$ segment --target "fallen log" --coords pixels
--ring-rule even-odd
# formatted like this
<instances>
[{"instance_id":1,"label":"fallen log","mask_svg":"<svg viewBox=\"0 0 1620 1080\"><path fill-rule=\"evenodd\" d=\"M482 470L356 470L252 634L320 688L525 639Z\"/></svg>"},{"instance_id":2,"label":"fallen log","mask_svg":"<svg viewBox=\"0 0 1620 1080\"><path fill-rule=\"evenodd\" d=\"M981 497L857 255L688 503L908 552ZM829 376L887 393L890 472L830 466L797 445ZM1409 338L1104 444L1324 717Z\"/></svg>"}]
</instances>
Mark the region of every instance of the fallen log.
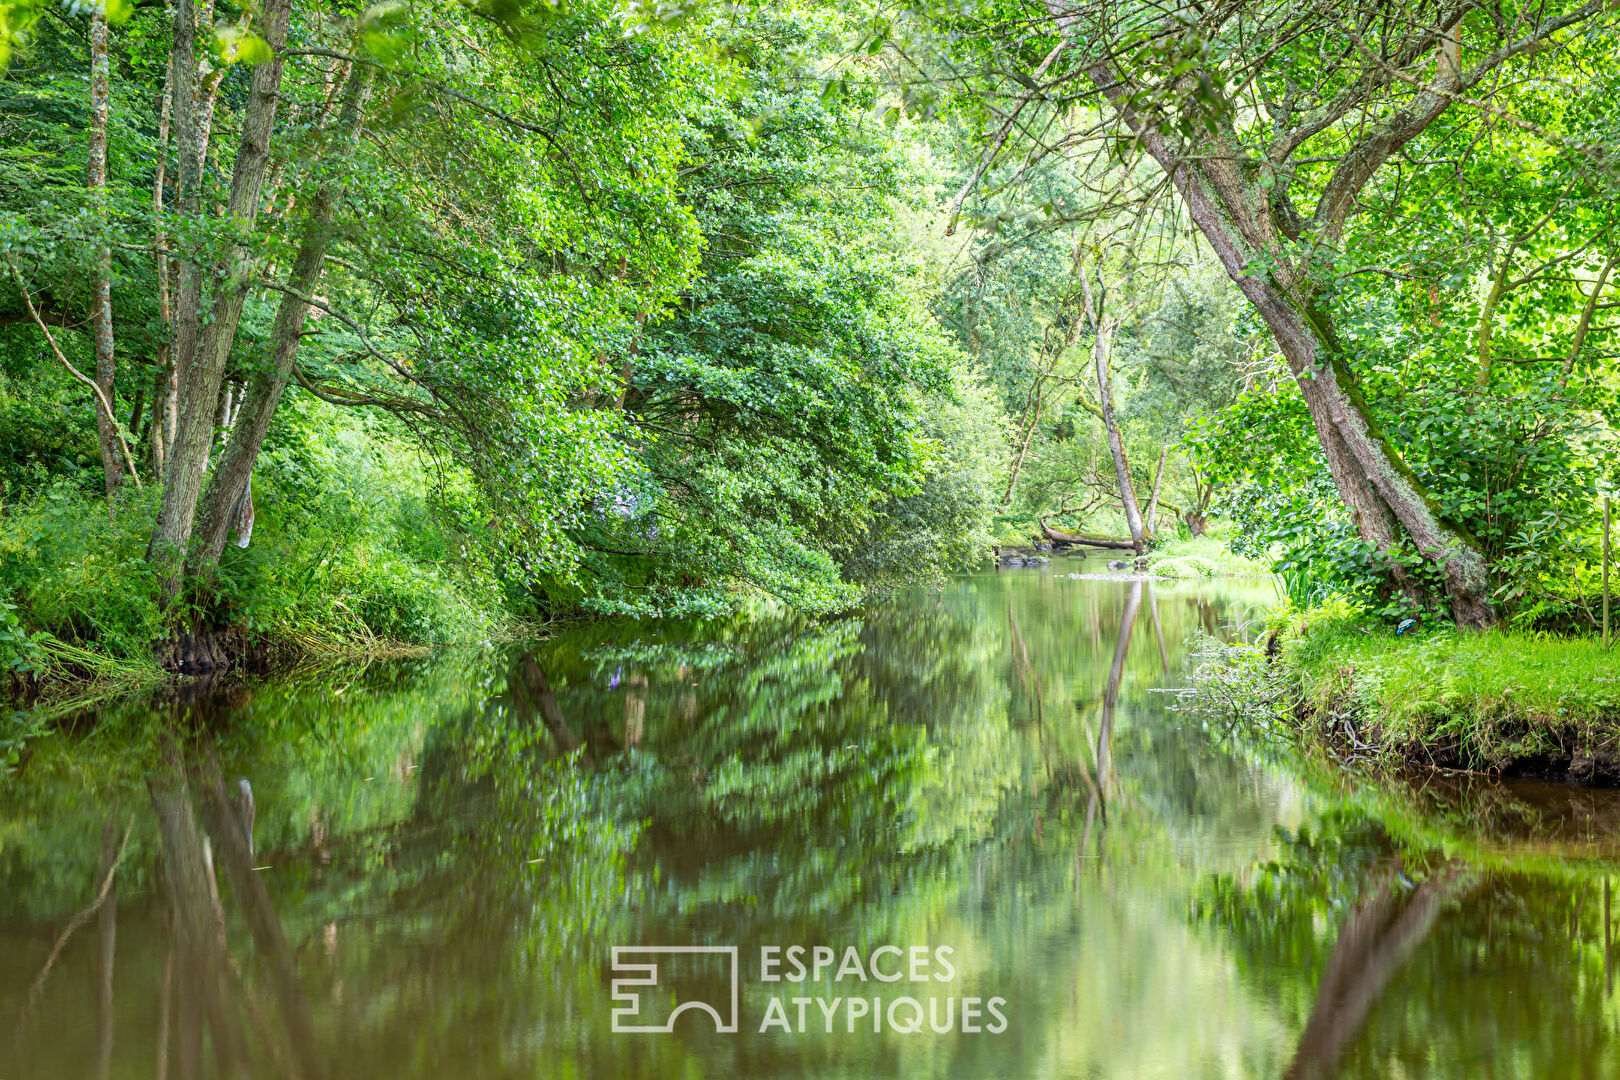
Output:
<instances>
[{"instance_id":1,"label":"fallen log","mask_svg":"<svg viewBox=\"0 0 1620 1080\"><path fill-rule=\"evenodd\" d=\"M1135 551L1135 547L1131 540L1092 536L1062 532L1050 527L1043 518L1040 523L1043 534L1046 538L1054 543L1062 543L1072 545L1081 545L1107 549Z\"/></svg>"}]
</instances>

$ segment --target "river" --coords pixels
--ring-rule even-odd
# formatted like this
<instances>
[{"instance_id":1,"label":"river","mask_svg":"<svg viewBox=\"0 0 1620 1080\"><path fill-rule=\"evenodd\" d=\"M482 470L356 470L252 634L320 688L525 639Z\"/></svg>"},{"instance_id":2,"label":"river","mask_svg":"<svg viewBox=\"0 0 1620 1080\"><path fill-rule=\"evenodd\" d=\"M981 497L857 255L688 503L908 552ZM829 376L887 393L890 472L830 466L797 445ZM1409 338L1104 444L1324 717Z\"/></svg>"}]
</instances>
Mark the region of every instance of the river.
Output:
<instances>
[{"instance_id":1,"label":"river","mask_svg":"<svg viewBox=\"0 0 1620 1080\"><path fill-rule=\"evenodd\" d=\"M985 573L879 601L858 616L818 621L764 614L709 624L599 623L536 644L300 673L112 706L37 744L19 776L0 783L0 1080L251 1075L396 1079L994 1078L1583 1077L1620 1075L1611 869L1620 847L1620 804L1612 793L1433 774L1378 780L1178 709L1197 635L1242 636L1274 593L1269 585L1141 583L1073 576L1097 565L1057 559L1051 567Z\"/></svg>"}]
</instances>

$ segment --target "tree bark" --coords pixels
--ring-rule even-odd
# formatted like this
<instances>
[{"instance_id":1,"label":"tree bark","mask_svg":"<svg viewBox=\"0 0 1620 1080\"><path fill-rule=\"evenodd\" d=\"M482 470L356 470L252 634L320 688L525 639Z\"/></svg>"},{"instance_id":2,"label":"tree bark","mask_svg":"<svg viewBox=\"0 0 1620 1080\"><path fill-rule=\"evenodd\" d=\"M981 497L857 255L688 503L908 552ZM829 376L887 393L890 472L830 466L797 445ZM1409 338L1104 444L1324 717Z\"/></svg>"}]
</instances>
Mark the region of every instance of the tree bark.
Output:
<instances>
[{"instance_id":1,"label":"tree bark","mask_svg":"<svg viewBox=\"0 0 1620 1080\"><path fill-rule=\"evenodd\" d=\"M107 225L106 200L106 161L109 102L109 29L104 3L92 9L90 40L90 118L86 185L103 227ZM109 405L114 399L115 355L111 295L111 249L105 236L98 239L90 285L90 326L94 351L97 384ZM110 498L121 484L122 474L116 419L105 410L96 409L98 443L103 466L105 492Z\"/></svg>"},{"instance_id":2,"label":"tree bark","mask_svg":"<svg viewBox=\"0 0 1620 1080\"><path fill-rule=\"evenodd\" d=\"M218 289L211 318L190 360L180 346L180 327L197 322L183 287L177 322L174 358L180 398L175 434L169 453L163 502L148 556L164 569L160 590L165 604L177 596L183 580L184 550L189 541L213 436L213 422L225 365L234 341L252 267L245 248L233 250L228 278ZM270 146L283 69L282 58L291 0L267 0L261 13L260 34L276 55L254 69L233 178L229 214L250 229L258 212L262 185L270 160ZM196 169L196 147L187 145L184 123L176 146L181 170ZM190 96L179 73L186 65L176 45L176 103L187 109ZM177 16L177 38L188 20ZM197 278L196 267L190 268L190 278Z\"/></svg>"},{"instance_id":3,"label":"tree bark","mask_svg":"<svg viewBox=\"0 0 1620 1080\"><path fill-rule=\"evenodd\" d=\"M1092 351L1099 398L1099 409L1116 474L1125 518L1135 553L1140 556L1145 550L1145 528L1114 407L1111 374L1111 357L1113 336L1118 324L1099 309L1095 314L1093 347Z\"/></svg>"},{"instance_id":4,"label":"tree bark","mask_svg":"<svg viewBox=\"0 0 1620 1080\"><path fill-rule=\"evenodd\" d=\"M171 335L173 330L170 288L171 259L167 250L166 233L163 223L165 176L173 96L174 62L171 54L161 104L153 187L154 245L158 315L166 335ZM166 448L172 440L174 416L177 408L176 393L171 359L172 344L167 336L157 348L154 362L157 369L154 381L151 425L149 431L151 462L154 477L164 477L166 469Z\"/></svg>"},{"instance_id":5,"label":"tree bark","mask_svg":"<svg viewBox=\"0 0 1620 1080\"><path fill-rule=\"evenodd\" d=\"M253 374L199 513L199 543L192 559L192 572L206 575L217 563L232 527L237 523L256 460L281 397L293 374L298 346L311 306L307 300L318 289L327 252L334 237L333 221L341 192L337 179L322 180L311 202L304 235L271 330L267 360ZM341 142L336 157L340 161L350 157L360 137L371 73L369 65L357 65L350 78L338 124Z\"/></svg>"},{"instance_id":6,"label":"tree bark","mask_svg":"<svg viewBox=\"0 0 1620 1080\"><path fill-rule=\"evenodd\" d=\"M1156 534L1156 515L1158 510L1162 479L1170 448L1166 445L1161 451L1161 456L1155 471L1145 523L1146 531L1150 536Z\"/></svg>"}]
</instances>

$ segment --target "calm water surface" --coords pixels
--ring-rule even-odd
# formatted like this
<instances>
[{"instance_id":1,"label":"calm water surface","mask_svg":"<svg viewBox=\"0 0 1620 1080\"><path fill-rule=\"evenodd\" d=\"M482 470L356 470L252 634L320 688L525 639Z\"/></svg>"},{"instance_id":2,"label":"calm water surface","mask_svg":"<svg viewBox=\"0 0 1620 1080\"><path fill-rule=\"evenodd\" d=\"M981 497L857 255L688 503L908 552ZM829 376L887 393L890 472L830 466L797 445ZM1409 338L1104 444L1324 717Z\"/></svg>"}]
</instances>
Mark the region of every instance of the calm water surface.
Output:
<instances>
[{"instance_id":1,"label":"calm water surface","mask_svg":"<svg viewBox=\"0 0 1620 1080\"><path fill-rule=\"evenodd\" d=\"M0 795L0 1078L292 1076L343 1078L959 1078L1596 1077L1620 1075L1611 874L1620 846L1620 804L1609 793L1430 776L1381 783L1213 729L1174 706L1196 635L1238 635L1271 589L1070 579L1078 562L971 577L938 592L905 593L846 620L589 626L535 646L308 675L117 708L43 743ZM764 981L761 949L829 949L820 979ZM658 964L657 987L615 986L614 947L709 946L722 951L621 955L621 965ZM732 1016L730 946L737 949L736 1033L692 1008L664 1035L613 1030L662 1024L689 1002Z\"/></svg>"}]
</instances>

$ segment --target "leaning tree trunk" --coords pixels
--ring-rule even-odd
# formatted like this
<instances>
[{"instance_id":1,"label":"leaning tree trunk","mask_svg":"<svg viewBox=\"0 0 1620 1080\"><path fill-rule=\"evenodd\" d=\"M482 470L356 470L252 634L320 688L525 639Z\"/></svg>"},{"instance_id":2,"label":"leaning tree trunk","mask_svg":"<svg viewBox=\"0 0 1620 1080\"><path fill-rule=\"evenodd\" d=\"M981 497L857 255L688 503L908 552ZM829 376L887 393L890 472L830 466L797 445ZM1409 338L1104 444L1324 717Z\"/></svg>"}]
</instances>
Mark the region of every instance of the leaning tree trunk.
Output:
<instances>
[{"instance_id":1,"label":"leaning tree trunk","mask_svg":"<svg viewBox=\"0 0 1620 1080\"><path fill-rule=\"evenodd\" d=\"M1247 190L1221 192L1210 176L1176 157L1160 135L1144 132L1143 143L1169 174L1191 216L1232 279L1265 320L1290 367L1311 416L1331 474L1362 538L1382 552L1404 538L1443 572L1454 618L1460 626L1483 629L1493 625L1497 618L1490 602L1486 565L1477 540L1455 524L1443 520L1431 496L1379 430L1340 352L1329 317L1314 304L1314 283L1304 278L1288 289L1271 274L1250 271L1265 242L1253 223L1247 232L1227 211L1227 206L1255 203ZM1243 184L1235 174L1219 181L1230 186Z\"/></svg>"},{"instance_id":2,"label":"leaning tree trunk","mask_svg":"<svg viewBox=\"0 0 1620 1080\"><path fill-rule=\"evenodd\" d=\"M325 257L334 236L334 218L340 191L336 180L323 180L312 199L304 235L271 330L268 362L253 374L199 513L199 543L192 559L192 571L204 575L217 563L230 532L240 518L254 467L280 398L292 377L299 342L311 307L309 300L320 283ZM358 142L364 118L364 106L371 75L370 66L357 66L350 79L338 125L341 142L337 155L339 162L351 155Z\"/></svg>"},{"instance_id":3,"label":"leaning tree trunk","mask_svg":"<svg viewBox=\"0 0 1620 1080\"><path fill-rule=\"evenodd\" d=\"M165 603L176 597L183 579L184 548L189 541L213 437L213 425L224 368L235 337L252 266L246 249L233 250L228 278L217 291L211 317L190 359L180 347L180 327L197 322L192 311L188 317L185 272L175 334L174 364L181 390L174 440L170 448L163 503L149 553L163 567L162 594ZM290 0L268 0L263 8L259 30L275 56L254 69L233 178L228 214L250 229L258 212L262 186L270 161L270 144L283 69L282 52L290 10ZM195 169L195 118L190 146L183 123L177 148L180 170ZM186 65L177 45L175 99L177 107L191 98L178 73ZM177 16L177 35L187 19ZM192 295L188 301L197 304L201 298ZM198 277L194 266L188 277Z\"/></svg>"},{"instance_id":4,"label":"leaning tree trunk","mask_svg":"<svg viewBox=\"0 0 1620 1080\"><path fill-rule=\"evenodd\" d=\"M106 160L109 101L109 28L104 4L92 10L90 41L91 74L90 85L90 121L86 183L93 205L98 209L101 226L106 227ZM115 355L112 309L110 293L111 250L106 236L98 238L90 284L90 322L95 358L95 381L108 405L114 400ZM106 409L96 408L98 445L103 466L105 490L109 497L117 490L123 476L116 420Z\"/></svg>"},{"instance_id":5,"label":"leaning tree trunk","mask_svg":"<svg viewBox=\"0 0 1620 1080\"><path fill-rule=\"evenodd\" d=\"M1259 173L1246 169L1228 154L1192 155L1173 145L1134 104L1130 86L1110 60L1099 60L1086 71L1091 84L1115 107L1119 118L1165 172L1230 277L1266 321L1301 389L1335 483L1363 538L1383 552L1405 538L1443 573L1455 620L1460 626L1484 629L1495 624L1485 561L1478 541L1455 523L1444 521L1431 496L1379 430L1338 347L1330 321L1315 303L1319 287L1304 268L1289 269L1271 214L1274 193L1261 186ZM1346 187L1333 194L1341 201L1354 195L1359 168L1376 169L1380 156L1403 144L1396 133L1380 130L1355 148ZM1445 93L1425 89L1422 110L1412 107L1399 114L1419 129L1452 99ZM1070 36L1082 32L1075 18L1055 0L1046 0L1061 31ZM1450 72L1456 75L1456 56L1452 54ZM1259 268L1268 261L1277 269Z\"/></svg>"},{"instance_id":6,"label":"leaning tree trunk","mask_svg":"<svg viewBox=\"0 0 1620 1080\"><path fill-rule=\"evenodd\" d=\"M1432 497L1384 437L1355 384L1354 375L1339 355L1332 328L1323 314L1291 299L1273 284L1251 281L1246 289L1277 338L1306 403L1335 483L1363 538L1382 552L1404 538L1442 571L1455 620L1460 626L1483 629L1495 624L1496 616L1490 602L1487 568L1477 541L1458 526L1443 521ZM1396 570L1396 577L1410 594L1412 590Z\"/></svg>"}]
</instances>

